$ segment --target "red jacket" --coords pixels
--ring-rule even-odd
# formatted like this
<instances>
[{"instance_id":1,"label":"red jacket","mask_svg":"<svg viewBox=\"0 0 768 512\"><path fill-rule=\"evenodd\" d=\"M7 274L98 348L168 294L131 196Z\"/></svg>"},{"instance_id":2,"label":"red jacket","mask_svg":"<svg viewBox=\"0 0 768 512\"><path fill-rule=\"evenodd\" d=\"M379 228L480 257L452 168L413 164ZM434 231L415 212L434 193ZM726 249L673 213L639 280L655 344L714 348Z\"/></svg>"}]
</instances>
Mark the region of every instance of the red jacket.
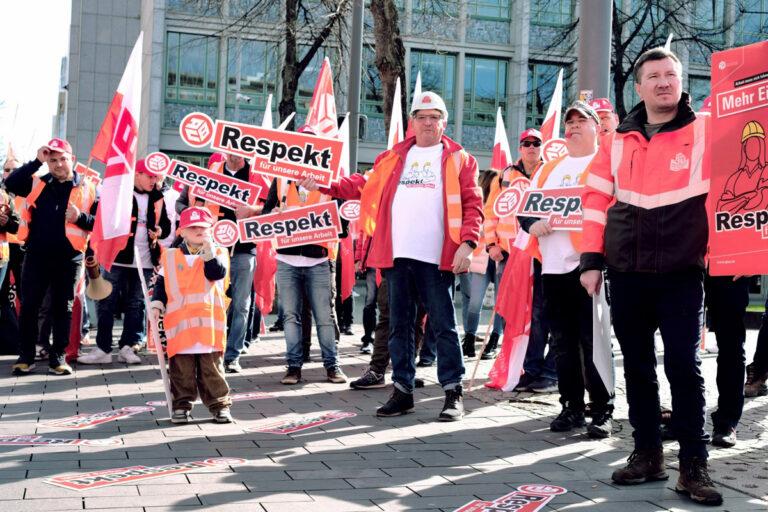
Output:
<instances>
[{"instance_id":1,"label":"red jacket","mask_svg":"<svg viewBox=\"0 0 768 512\"><path fill-rule=\"evenodd\" d=\"M391 210L408 151L415 143L415 137L410 137L378 156L371 172L376 172L377 166L384 156L391 151L398 156L397 164L389 180L384 186L378 217L376 221L376 230L372 239L366 265L375 268L389 268L393 266L391 223ZM467 241L478 242L483 221L481 189L477 186L478 168L475 158L470 155L461 169L459 175L459 182L461 199L462 221L460 236L462 242ZM334 184L323 192L342 199L360 199L362 190L367 182L367 175L354 174ZM448 216L444 215L444 237L439 269L448 271L452 269L453 258L458 246L449 236L448 223ZM442 139L443 147L442 161L443 195L443 208L447 213L446 190L446 162L452 153L463 149L460 145L444 135Z\"/></svg>"}]
</instances>

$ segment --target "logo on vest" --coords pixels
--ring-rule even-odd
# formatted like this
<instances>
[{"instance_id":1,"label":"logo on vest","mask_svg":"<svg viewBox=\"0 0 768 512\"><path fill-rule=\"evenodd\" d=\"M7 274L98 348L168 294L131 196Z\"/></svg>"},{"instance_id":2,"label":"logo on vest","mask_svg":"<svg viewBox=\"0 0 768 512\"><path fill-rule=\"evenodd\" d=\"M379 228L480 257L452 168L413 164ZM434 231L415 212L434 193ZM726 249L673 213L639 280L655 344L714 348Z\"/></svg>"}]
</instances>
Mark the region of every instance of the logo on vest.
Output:
<instances>
[{"instance_id":1,"label":"logo on vest","mask_svg":"<svg viewBox=\"0 0 768 512\"><path fill-rule=\"evenodd\" d=\"M670 171L676 172L687 169L689 168L690 162L688 158L684 154L679 152L670 161L670 165L669 167Z\"/></svg>"}]
</instances>

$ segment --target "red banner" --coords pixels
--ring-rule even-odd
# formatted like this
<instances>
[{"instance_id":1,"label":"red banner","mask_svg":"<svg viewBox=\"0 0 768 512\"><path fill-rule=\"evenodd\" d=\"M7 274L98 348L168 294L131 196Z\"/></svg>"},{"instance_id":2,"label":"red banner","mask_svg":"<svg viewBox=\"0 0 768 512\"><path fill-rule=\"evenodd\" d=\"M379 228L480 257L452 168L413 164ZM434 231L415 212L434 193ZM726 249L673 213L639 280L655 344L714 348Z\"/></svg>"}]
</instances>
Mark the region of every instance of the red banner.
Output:
<instances>
[{"instance_id":1,"label":"red banner","mask_svg":"<svg viewBox=\"0 0 768 512\"><path fill-rule=\"evenodd\" d=\"M99 488L139 480L144 480L174 474L184 473L206 468L244 464L247 460L239 458L213 458L200 461L185 462L154 467L141 465L90 472L81 474L65 475L54 477L42 480L46 483L77 491L88 489Z\"/></svg>"},{"instance_id":2,"label":"red banner","mask_svg":"<svg viewBox=\"0 0 768 512\"><path fill-rule=\"evenodd\" d=\"M252 170L262 174L296 180L311 178L322 186L328 186L338 179L343 144L341 140L325 138L307 134L290 132L219 120L216 123L211 145L216 150L245 157L252 159Z\"/></svg>"},{"instance_id":3,"label":"red banner","mask_svg":"<svg viewBox=\"0 0 768 512\"><path fill-rule=\"evenodd\" d=\"M581 230L582 224L581 194L583 186L549 189L540 189L530 188L526 189L519 204L516 214L520 216L535 217L547 219L554 230Z\"/></svg>"},{"instance_id":4,"label":"red banner","mask_svg":"<svg viewBox=\"0 0 768 512\"><path fill-rule=\"evenodd\" d=\"M768 273L768 145L765 140L768 127L768 41L714 53L712 57L712 97L711 144L712 172L708 199L710 260L709 267L711 275L751 275Z\"/></svg>"},{"instance_id":5,"label":"red banner","mask_svg":"<svg viewBox=\"0 0 768 512\"><path fill-rule=\"evenodd\" d=\"M330 201L277 213L242 219L238 221L241 242L257 242L275 239L277 248L281 248L311 244L320 244L339 240L338 236L342 231L337 202Z\"/></svg>"},{"instance_id":6,"label":"red banner","mask_svg":"<svg viewBox=\"0 0 768 512\"><path fill-rule=\"evenodd\" d=\"M102 182L100 174L95 170L79 162L77 162L75 166L74 171L82 175L86 179L92 182L96 187Z\"/></svg>"},{"instance_id":7,"label":"red banner","mask_svg":"<svg viewBox=\"0 0 768 512\"><path fill-rule=\"evenodd\" d=\"M540 510L550 502L555 496L567 493L565 488L558 486L542 484L529 484L519 486L516 491L507 494L492 501L475 500L462 506L453 512L499 512L503 511L528 512L534 512Z\"/></svg>"}]
</instances>

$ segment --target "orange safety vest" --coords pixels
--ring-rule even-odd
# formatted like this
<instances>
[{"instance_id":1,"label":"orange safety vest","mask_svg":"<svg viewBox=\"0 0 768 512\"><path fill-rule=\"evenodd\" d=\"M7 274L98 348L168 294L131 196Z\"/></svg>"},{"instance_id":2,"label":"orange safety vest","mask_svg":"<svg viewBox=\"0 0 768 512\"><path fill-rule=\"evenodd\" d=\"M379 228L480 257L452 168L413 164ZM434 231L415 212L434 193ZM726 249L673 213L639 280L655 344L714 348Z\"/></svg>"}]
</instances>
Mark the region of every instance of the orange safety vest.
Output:
<instances>
[{"instance_id":1,"label":"orange safety vest","mask_svg":"<svg viewBox=\"0 0 768 512\"><path fill-rule=\"evenodd\" d=\"M276 186L281 203L284 197L284 203L288 210L301 207L308 206L322 202L330 201L333 198L318 191L309 192L305 200L302 201L297 187L294 182L288 183L282 178L275 178L277 182ZM330 260L335 261L338 253L338 242L328 242L323 244L315 244L326 247L328 251L328 256Z\"/></svg>"},{"instance_id":2,"label":"orange safety vest","mask_svg":"<svg viewBox=\"0 0 768 512\"><path fill-rule=\"evenodd\" d=\"M370 237L374 234L384 188L391 178L400 160L399 155L393 151L389 151L369 174L366 183L361 192L361 206L359 222L364 232ZM461 244L461 230L463 219L459 175L467 160L468 156L463 149L453 153L447 160L446 167L444 189L444 196L450 238L457 244Z\"/></svg>"},{"instance_id":3,"label":"orange safety vest","mask_svg":"<svg viewBox=\"0 0 768 512\"><path fill-rule=\"evenodd\" d=\"M566 157L563 156L546 163L540 167L536 173L532 177L532 187L535 182L535 188L542 188L555 167ZM525 250L530 255L542 262L542 256L540 251L537 237L531 236ZM577 231L569 231L570 239L573 246L577 252L582 252L581 248L582 244L582 230ZM582 173L579 179L579 185L585 185L591 162L590 162Z\"/></svg>"},{"instance_id":4,"label":"orange safety vest","mask_svg":"<svg viewBox=\"0 0 768 512\"><path fill-rule=\"evenodd\" d=\"M226 311L225 292L229 285L229 271L224 279L213 281L206 279L204 273L204 262L202 257L195 257L191 267L187 262L186 256L179 248L169 248L164 251L160 261L164 274L164 285L167 298L166 310L163 319L165 332L168 339L168 356L172 357L180 352L193 347L198 343L213 347L214 351L224 351L226 342ZM216 256L226 256L226 250L216 247Z\"/></svg>"},{"instance_id":5,"label":"orange safety vest","mask_svg":"<svg viewBox=\"0 0 768 512\"><path fill-rule=\"evenodd\" d=\"M17 239L25 242L29 235L29 226L32 216L32 209L36 207L36 201L47 184L36 175L33 179L32 191L25 198L20 211L20 221ZM82 212L89 212L96 198L96 186L89 180L83 179L79 185L72 187L68 202L74 205ZM89 232L80 228L76 224L65 221L65 235L74 249L82 253L86 250Z\"/></svg>"}]
</instances>

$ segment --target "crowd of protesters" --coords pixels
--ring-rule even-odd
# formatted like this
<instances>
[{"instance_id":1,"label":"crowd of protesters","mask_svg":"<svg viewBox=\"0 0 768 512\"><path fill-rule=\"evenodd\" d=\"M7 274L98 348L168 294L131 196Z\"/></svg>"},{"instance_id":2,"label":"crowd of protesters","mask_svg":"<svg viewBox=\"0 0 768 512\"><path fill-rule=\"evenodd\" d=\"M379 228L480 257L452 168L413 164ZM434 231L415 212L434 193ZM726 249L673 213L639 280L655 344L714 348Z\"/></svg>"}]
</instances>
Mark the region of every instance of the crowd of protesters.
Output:
<instances>
[{"instance_id":1,"label":"crowd of protesters","mask_svg":"<svg viewBox=\"0 0 768 512\"><path fill-rule=\"evenodd\" d=\"M680 476L675 489L704 504L720 504L723 498L708 476L706 444L733 447L745 397L768 394L768 315L764 315L753 362L745 368L745 316L749 277L714 277L707 275L707 196L709 117L693 111L681 85L682 65L673 52L658 48L641 55L633 71L639 102L620 123L609 100L575 101L564 113L566 154L544 163L541 157L543 135L536 129L526 129L517 137L519 159L504 170L479 172L476 159L444 133L449 114L440 95L426 91L414 100L409 120L413 135L381 154L367 173L351 175L324 189L310 178L297 182L275 179L256 207L227 208L195 196L187 187L179 194L141 160L136 164L129 241L102 276L111 286L97 302L96 346L86 352L67 351L74 330L78 346L83 322L72 321L76 293L90 250L87 242L100 201L96 183L74 169L75 156L68 142L57 138L40 148L35 159L21 166L12 156L4 163L0 207L0 275L3 296L0 320L5 348L19 355L12 372L21 376L33 372L36 360L46 356L51 374L68 376L72 359L81 364L112 364L114 317L122 314L122 333L117 344L119 363L141 364L138 353L148 336L142 277L152 284L152 318L165 322L173 399L173 422L185 423L197 394L218 423L231 421L226 373L241 373L240 357L258 335L262 315L253 301L257 246L239 242L228 252L212 243L211 227L219 219L236 220L332 200L361 200L354 264L365 282L361 352L371 356L368 368L349 384L354 389L385 388L385 372L391 363L392 395L375 413L385 417L413 412L417 366L436 366L437 378L446 396L438 421L462 420L465 359L478 357L480 312L491 282L497 295L516 237L529 234L524 250L534 256L531 329L518 391L559 394L562 410L549 427L557 433L583 428L591 438L611 436L614 397L593 363L593 295L608 294L614 331L624 358L626 393L635 446L626 466L613 472L614 483L635 484L668 478L662 447L662 419L653 335L660 330L664 346L664 369L673 394L669 435L679 441ZM346 383L336 348L340 334L352 334L351 299L340 301L337 243L282 248L276 252L279 317L271 332L284 331L286 372L280 381L288 386L302 383L302 364L309 360L309 339L313 320L328 382ZM582 186L583 222L581 231L557 230L545 219L494 214L495 199L521 177L542 190ZM718 400L712 436L705 432L704 384L698 355L705 304L718 342ZM247 182L252 178L248 160L232 155L211 158L210 169ZM503 342L504 320L496 315L479 358L495 359ZM688 180L672 179L666 163L681 153L691 165ZM462 338L457 327L454 297L457 287L461 297ZM52 341L41 327L41 309L46 313Z\"/></svg>"}]
</instances>

